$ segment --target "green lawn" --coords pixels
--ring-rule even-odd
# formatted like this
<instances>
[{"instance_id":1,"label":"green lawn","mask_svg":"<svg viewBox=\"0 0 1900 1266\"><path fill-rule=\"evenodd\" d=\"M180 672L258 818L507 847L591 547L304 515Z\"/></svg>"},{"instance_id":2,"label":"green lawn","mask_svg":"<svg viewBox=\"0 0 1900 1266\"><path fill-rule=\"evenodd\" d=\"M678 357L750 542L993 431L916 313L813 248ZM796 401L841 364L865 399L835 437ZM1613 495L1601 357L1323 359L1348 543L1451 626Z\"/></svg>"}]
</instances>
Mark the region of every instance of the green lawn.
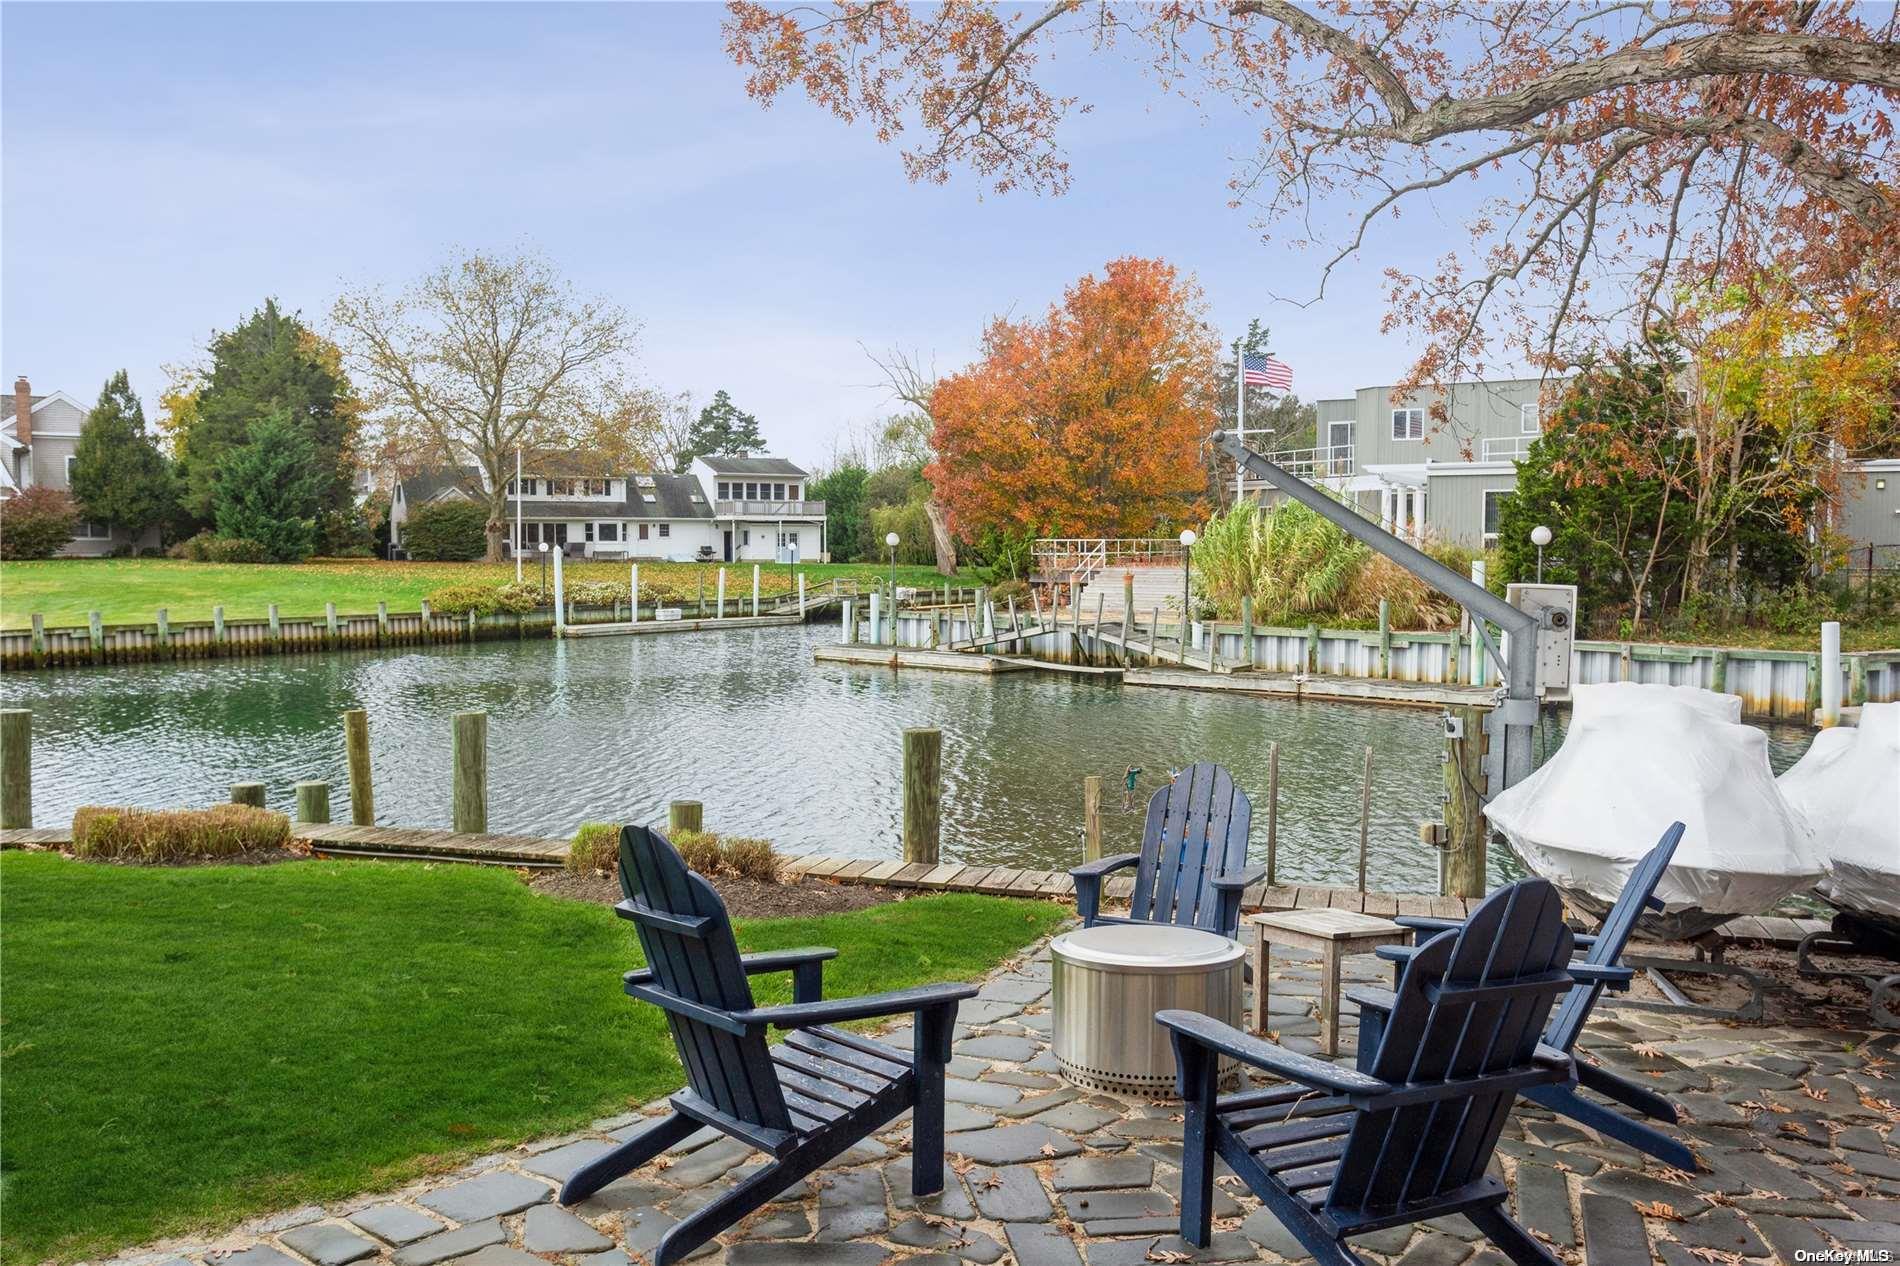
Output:
<instances>
[{"instance_id":1,"label":"green lawn","mask_svg":"<svg viewBox=\"0 0 1900 1266\"><path fill-rule=\"evenodd\" d=\"M513 563L393 563L376 560L329 560L293 565L208 564L159 559L59 560L0 563L0 628L26 627L37 611L50 627L85 625L92 610L99 610L105 623L151 622L158 607L165 607L173 621L209 620L213 606L222 605L228 618L261 618L274 601L284 616L321 614L331 600L342 614L374 612L377 601L387 601L392 611L415 611L430 591L449 584L513 581ZM805 572L809 587L825 584L834 576L860 579L889 578L888 566L837 564L761 565L761 592L780 593L795 589L794 571ZM709 598L715 589L718 564L642 562L642 585L668 588L681 595L695 594L702 576ZM571 579L628 580L626 563L579 563L565 569ZM935 587L944 581L928 566L899 566L899 584ZM750 564L727 564L729 599L750 593ZM524 576L537 577L538 569L524 566Z\"/></svg>"},{"instance_id":2,"label":"green lawn","mask_svg":"<svg viewBox=\"0 0 1900 1266\"><path fill-rule=\"evenodd\" d=\"M508 871L471 867L335 862L180 868L115 867L12 851L0 856L0 969L6 988L0 1035L0 1105L5 1127L0 1176L8 1264L103 1255L158 1236L213 1229L261 1212L393 1184L464 1158L639 1105L678 1086L681 1076L659 1013L622 995L619 974L640 961L632 930L604 908L536 895ZM742 923L738 936L747 951L826 943L841 952L826 968L827 997L974 978L1052 928L1063 912L1053 904L942 894L827 918ZM759 977L761 1000L790 1000L786 978Z\"/></svg>"}]
</instances>

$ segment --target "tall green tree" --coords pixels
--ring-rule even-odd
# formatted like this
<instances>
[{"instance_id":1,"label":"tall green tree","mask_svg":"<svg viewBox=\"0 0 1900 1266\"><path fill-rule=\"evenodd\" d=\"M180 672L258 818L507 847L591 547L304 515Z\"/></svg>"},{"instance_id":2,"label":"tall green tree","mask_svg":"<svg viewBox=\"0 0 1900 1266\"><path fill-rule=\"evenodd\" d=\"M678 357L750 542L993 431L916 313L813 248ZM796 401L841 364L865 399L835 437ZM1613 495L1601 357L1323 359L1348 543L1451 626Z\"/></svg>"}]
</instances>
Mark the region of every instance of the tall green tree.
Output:
<instances>
[{"instance_id":1,"label":"tall green tree","mask_svg":"<svg viewBox=\"0 0 1900 1266\"><path fill-rule=\"evenodd\" d=\"M106 522L137 536L169 517L175 507L175 489L170 464L147 432L141 401L131 389L126 371L122 369L109 378L83 425L75 450L70 491L88 519Z\"/></svg>"},{"instance_id":2,"label":"tall green tree","mask_svg":"<svg viewBox=\"0 0 1900 1266\"><path fill-rule=\"evenodd\" d=\"M307 430L286 407L263 414L252 426L246 443L228 451L221 460L216 483L215 524L221 537L257 541L271 562L296 562L308 557L317 543L317 519L323 509L327 475Z\"/></svg>"},{"instance_id":3,"label":"tall green tree","mask_svg":"<svg viewBox=\"0 0 1900 1266\"><path fill-rule=\"evenodd\" d=\"M868 527L864 495L869 473L863 465L855 461L847 461L808 485L809 498L826 502L827 536L828 549L833 561L855 561L865 557Z\"/></svg>"},{"instance_id":4,"label":"tall green tree","mask_svg":"<svg viewBox=\"0 0 1900 1266\"><path fill-rule=\"evenodd\" d=\"M198 394L195 412L177 445L183 474L185 510L202 522L218 518L218 485L228 454L250 443L254 426L267 415L283 413L308 442L319 515L343 515L352 507L356 436L363 410L343 372L335 346L314 333L296 314L281 312L274 298L234 328L214 335L209 349L211 361Z\"/></svg>"},{"instance_id":5,"label":"tall green tree","mask_svg":"<svg viewBox=\"0 0 1900 1266\"><path fill-rule=\"evenodd\" d=\"M701 411L690 428L684 461L689 464L692 457L762 451L765 447L756 417L737 408L723 389L716 392L711 402Z\"/></svg>"}]
</instances>

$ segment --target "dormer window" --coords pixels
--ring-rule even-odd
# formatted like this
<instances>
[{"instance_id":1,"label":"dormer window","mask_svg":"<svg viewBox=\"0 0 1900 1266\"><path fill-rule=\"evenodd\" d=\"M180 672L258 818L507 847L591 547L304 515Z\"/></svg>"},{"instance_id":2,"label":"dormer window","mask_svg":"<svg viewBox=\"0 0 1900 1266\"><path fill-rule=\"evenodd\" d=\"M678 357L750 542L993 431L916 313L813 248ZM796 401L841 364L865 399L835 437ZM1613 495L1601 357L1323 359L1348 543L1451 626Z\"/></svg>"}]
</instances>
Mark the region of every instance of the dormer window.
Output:
<instances>
[{"instance_id":1,"label":"dormer window","mask_svg":"<svg viewBox=\"0 0 1900 1266\"><path fill-rule=\"evenodd\" d=\"M646 503L651 504L656 503L657 499L655 494L651 492L642 493L642 500Z\"/></svg>"},{"instance_id":2,"label":"dormer window","mask_svg":"<svg viewBox=\"0 0 1900 1266\"><path fill-rule=\"evenodd\" d=\"M651 475L637 475L635 481L638 488L645 489L650 489L655 487L655 481Z\"/></svg>"}]
</instances>

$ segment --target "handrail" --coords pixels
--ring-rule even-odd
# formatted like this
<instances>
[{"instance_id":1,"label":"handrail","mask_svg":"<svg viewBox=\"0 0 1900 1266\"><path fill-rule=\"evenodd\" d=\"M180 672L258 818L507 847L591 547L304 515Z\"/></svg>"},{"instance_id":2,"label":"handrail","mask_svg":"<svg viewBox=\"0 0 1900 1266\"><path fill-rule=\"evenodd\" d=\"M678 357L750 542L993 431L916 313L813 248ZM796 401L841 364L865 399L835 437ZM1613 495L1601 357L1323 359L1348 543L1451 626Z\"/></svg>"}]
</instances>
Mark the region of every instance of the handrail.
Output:
<instances>
[{"instance_id":1,"label":"handrail","mask_svg":"<svg viewBox=\"0 0 1900 1266\"><path fill-rule=\"evenodd\" d=\"M1279 451L1268 455L1268 459L1297 477L1309 481L1325 478L1354 475L1354 445L1344 444ZM1265 486L1260 480L1246 481L1259 486Z\"/></svg>"}]
</instances>

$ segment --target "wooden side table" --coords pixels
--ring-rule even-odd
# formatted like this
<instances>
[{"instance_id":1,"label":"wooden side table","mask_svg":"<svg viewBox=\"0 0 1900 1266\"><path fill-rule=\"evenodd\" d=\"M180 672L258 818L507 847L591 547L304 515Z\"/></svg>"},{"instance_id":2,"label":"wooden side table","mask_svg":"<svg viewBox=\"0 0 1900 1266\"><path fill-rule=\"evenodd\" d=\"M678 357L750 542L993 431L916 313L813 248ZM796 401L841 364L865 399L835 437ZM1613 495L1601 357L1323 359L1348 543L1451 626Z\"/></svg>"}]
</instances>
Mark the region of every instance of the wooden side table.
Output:
<instances>
[{"instance_id":1,"label":"wooden side table","mask_svg":"<svg viewBox=\"0 0 1900 1266\"><path fill-rule=\"evenodd\" d=\"M1412 932L1389 919L1338 909L1316 909L1254 914L1248 921L1253 925L1254 1033L1265 1033L1269 999L1268 944L1277 943L1320 952L1323 962L1320 996L1321 1050L1328 1056L1337 1055L1342 959L1349 955L1367 953L1387 944L1410 945Z\"/></svg>"}]
</instances>

